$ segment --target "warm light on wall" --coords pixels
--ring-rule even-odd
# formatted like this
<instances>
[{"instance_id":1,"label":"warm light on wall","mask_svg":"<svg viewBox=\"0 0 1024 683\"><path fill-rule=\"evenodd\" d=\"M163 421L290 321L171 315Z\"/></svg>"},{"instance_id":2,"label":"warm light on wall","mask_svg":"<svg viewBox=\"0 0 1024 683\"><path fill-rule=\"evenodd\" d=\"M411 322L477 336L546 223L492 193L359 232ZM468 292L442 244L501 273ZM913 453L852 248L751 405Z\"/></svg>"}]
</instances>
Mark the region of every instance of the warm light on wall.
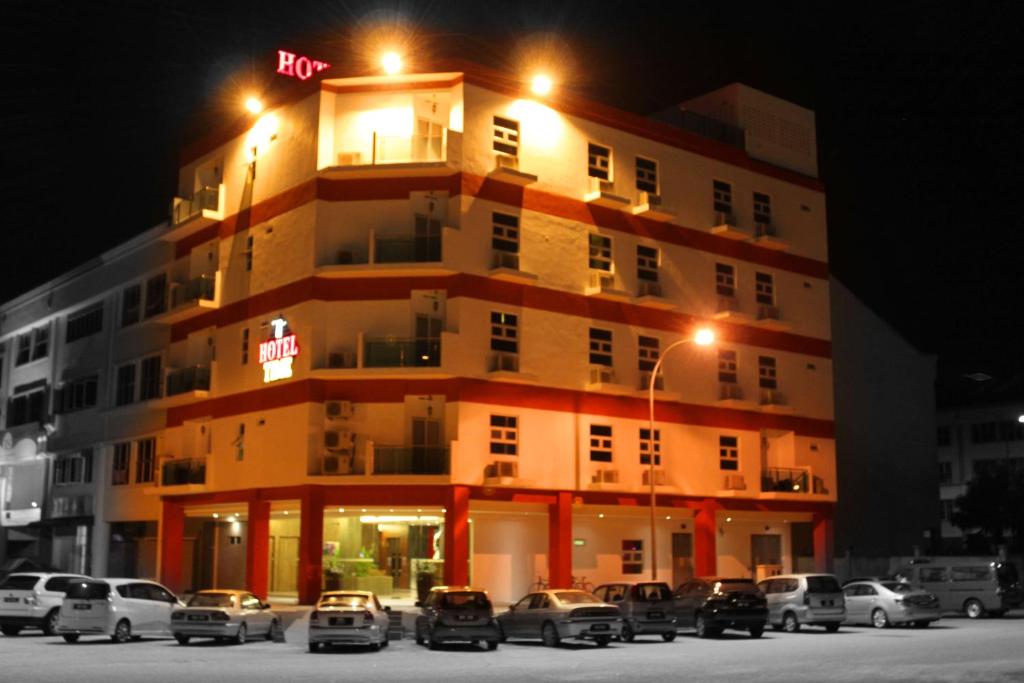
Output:
<instances>
[{"instance_id":1,"label":"warm light on wall","mask_svg":"<svg viewBox=\"0 0 1024 683\"><path fill-rule=\"evenodd\" d=\"M280 124L278 119L273 113L267 113L260 117L256 122L247 137L246 144L250 162L255 160L259 156L264 153L271 142L276 139L279 129Z\"/></svg>"},{"instance_id":2,"label":"warm light on wall","mask_svg":"<svg viewBox=\"0 0 1024 683\"><path fill-rule=\"evenodd\" d=\"M564 123L560 114L549 107L537 101L528 99L515 100L509 107L508 115L521 123L521 140L528 140L531 147L547 150L552 150L562 141Z\"/></svg>"},{"instance_id":3,"label":"warm light on wall","mask_svg":"<svg viewBox=\"0 0 1024 683\"><path fill-rule=\"evenodd\" d=\"M708 346L714 343L715 337L713 330L706 328L704 328L697 331L694 338L695 343L700 346Z\"/></svg>"}]
</instances>

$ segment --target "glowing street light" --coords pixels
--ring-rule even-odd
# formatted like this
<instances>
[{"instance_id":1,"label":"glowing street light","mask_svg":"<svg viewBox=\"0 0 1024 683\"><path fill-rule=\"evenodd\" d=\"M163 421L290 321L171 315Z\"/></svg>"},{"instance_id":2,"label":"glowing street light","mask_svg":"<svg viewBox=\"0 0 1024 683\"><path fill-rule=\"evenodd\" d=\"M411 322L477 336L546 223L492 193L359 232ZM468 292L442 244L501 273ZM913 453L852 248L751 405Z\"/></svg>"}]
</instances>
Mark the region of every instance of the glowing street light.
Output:
<instances>
[{"instance_id":1,"label":"glowing street light","mask_svg":"<svg viewBox=\"0 0 1024 683\"><path fill-rule=\"evenodd\" d=\"M254 97L248 97L245 102L245 107L250 113L254 114L260 114L263 110L263 104L258 98Z\"/></svg>"},{"instance_id":2,"label":"glowing street light","mask_svg":"<svg viewBox=\"0 0 1024 683\"><path fill-rule=\"evenodd\" d=\"M387 75L396 75L402 70L402 58L398 53L391 51L384 54L382 58L382 67Z\"/></svg>"},{"instance_id":3,"label":"glowing street light","mask_svg":"<svg viewBox=\"0 0 1024 683\"><path fill-rule=\"evenodd\" d=\"M531 84L531 91L538 96L546 96L551 92L553 84L552 79L548 76L544 74L538 74L533 77Z\"/></svg>"}]
</instances>

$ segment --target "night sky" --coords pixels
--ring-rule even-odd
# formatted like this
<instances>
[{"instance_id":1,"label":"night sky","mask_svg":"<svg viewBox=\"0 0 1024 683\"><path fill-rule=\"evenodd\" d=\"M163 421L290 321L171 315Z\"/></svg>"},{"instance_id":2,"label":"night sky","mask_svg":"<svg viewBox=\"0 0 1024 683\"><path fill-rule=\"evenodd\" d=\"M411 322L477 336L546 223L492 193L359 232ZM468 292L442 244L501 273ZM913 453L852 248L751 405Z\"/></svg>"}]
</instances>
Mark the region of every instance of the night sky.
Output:
<instances>
[{"instance_id":1,"label":"night sky","mask_svg":"<svg viewBox=\"0 0 1024 683\"><path fill-rule=\"evenodd\" d=\"M957 387L964 372L983 371L1000 380L1024 373L1018 322L1024 225L1024 111L1021 13L1012 2L892 2L879 4L818 2L696 3L524 1L363 3L351 1L62 2L0 0L0 216L3 268L0 272L0 300L7 300L165 219L174 189L178 149L195 131L226 124L238 116L242 92L282 85L273 74L275 50L283 46L330 61L338 75L364 70L368 39L395 25L422 58L454 55L499 68L516 69L522 54L543 48L560 61L565 87L642 115L736 80L817 110L821 174L827 186L831 269L919 349L939 355L941 372Z\"/></svg>"}]
</instances>

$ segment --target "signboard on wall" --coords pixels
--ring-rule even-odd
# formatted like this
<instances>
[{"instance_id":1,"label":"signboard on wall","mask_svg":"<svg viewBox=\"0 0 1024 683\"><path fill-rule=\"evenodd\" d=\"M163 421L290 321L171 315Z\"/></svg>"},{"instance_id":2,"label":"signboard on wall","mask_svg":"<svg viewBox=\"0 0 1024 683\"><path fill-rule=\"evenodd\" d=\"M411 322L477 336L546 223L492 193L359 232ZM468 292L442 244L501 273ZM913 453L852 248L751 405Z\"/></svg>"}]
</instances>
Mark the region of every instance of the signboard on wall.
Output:
<instances>
[{"instance_id":1,"label":"signboard on wall","mask_svg":"<svg viewBox=\"0 0 1024 683\"><path fill-rule=\"evenodd\" d=\"M282 50L278 50L278 64L277 73L304 81L310 78L316 73L322 72L330 67L330 64L288 51Z\"/></svg>"},{"instance_id":2,"label":"signboard on wall","mask_svg":"<svg viewBox=\"0 0 1024 683\"><path fill-rule=\"evenodd\" d=\"M287 321L283 318L276 318L270 322L273 332L271 338L261 343L259 347L259 359L264 371L264 383L268 383L293 377L293 359L299 355L299 348L295 333L284 334L287 327Z\"/></svg>"}]
</instances>

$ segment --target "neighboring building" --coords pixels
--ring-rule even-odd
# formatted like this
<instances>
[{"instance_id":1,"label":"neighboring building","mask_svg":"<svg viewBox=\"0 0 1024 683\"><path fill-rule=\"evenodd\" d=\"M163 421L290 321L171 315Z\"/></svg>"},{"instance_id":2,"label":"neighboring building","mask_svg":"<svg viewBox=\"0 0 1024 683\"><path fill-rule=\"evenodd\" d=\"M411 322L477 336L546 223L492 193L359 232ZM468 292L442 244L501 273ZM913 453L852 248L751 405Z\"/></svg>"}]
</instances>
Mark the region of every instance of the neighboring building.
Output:
<instances>
[{"instance_id":1,"label":"neighboring building","mask_svg":"<svg viewBox=\"0 0 1024 683\"><path fill-rule=\"evenodd\" d=\"M888 570L889 557L931 552L938 527L937 479L935 465L935 356L918 351L833 276L831 288L835 397L837 474L843 485L835 516L836 557L844 559L838 568L842 574ZM871 570L874 562L883 569Z\"/></svg>"},{"instance_id":2,"label":"neighboring building","mask_svg":"<svg viewBox=\"0 0 1024 683\"><path fill-rule=\"evenodd\" d=\"M419 575L488 587L498 601L518 598L540 576L567 586L576 575L598 583L651 571L647 465L653 452L658 468L658 576L675 584L692 572L756 575L829 564L837 490L824 189L813 173L813 113L749 88L726 88L716 94L758 119L758 133L731 145L684 128L638 117L569 95L534 99L518 81L477 67L404 76L327 79L276 103L266 113L184 150L171 224L139 239L138 244L174 254L118 276L89 296L107 297L109 352L76 365L101 377L94 419L106 431L81 437L93 450L96 523L93 554L108 558L93 571L151 573L155 529L157 574L174 590L244 584L258 593L312 600L323 586L367 587L386 595L414 589ZM658 383L658 423L653 436L647 427L646 383L660 352L710 320L717 330L715 349L684 348L667 361ZM9 363L19 337L45 322L62 326L65 307L54 307L3 325Z\"/></svg>"}]
</instances>

